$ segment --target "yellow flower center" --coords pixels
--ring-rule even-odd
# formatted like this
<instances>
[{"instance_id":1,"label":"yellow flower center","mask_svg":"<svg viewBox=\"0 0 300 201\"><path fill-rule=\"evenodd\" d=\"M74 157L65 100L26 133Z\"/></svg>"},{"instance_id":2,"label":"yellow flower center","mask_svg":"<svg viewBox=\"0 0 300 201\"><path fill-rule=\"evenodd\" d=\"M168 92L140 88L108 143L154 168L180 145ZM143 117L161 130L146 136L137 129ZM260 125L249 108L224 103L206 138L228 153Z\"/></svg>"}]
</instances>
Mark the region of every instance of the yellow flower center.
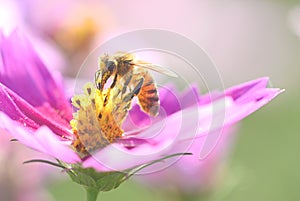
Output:
<instances>
[{"instance_id":1,"label":"yellow flower center","mask_svg":"<svg viewBox=\"0 0 300 201\"><path fill-rule=\"evenodd\" d=\"M77 151L84 154L89 153L102 148L106 146L117 138L122 136L123 132L121 128L122 124L116 122L112 112L113 108L113 101L110 101L110 94L114 90L110 89L107 89L101 92L101 91L94 87L92 83L87 83L84 87L84 95L75 95L72 99L72 104L77 108L78 108L77 112L73 114L73 119L70 124L77 139L73 142L73 146L75 147Z\"/></svg>"}]
</instances>

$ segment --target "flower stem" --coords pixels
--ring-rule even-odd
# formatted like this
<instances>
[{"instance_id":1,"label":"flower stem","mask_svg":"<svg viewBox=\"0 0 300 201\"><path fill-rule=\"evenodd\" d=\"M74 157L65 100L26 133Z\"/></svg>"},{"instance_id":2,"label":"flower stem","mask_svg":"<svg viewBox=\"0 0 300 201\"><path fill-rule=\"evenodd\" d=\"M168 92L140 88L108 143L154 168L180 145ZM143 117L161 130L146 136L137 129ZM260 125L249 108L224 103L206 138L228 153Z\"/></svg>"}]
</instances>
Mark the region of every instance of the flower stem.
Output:
<instances>
[{"instance_id":1,"label":"flower stem","mask_svg":"<svg viewBox=\"0 0 300 201\"><path fill-rule=\"evenodd\" d=\"M98 190L94 188L86 187L85 190L86 188L87 201L96 201L97 199L98 194L99 192Z\"/></svg>"}]
</instances>

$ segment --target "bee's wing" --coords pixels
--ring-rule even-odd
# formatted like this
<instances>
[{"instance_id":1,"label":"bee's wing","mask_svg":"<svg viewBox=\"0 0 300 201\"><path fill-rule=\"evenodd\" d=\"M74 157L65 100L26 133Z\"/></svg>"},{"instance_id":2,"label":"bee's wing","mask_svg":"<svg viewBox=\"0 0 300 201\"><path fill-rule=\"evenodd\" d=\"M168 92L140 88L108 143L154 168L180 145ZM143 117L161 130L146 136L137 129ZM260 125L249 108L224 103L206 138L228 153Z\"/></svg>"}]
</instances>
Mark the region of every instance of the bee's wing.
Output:
<instances>
[{"instance_id":1,"label":"bee's wing","mask_svg":"<svg viewBox=\"0 0 300 201\"><path fill-rule=\"evenodd\" d=\"M149 69L172 77L178 77L178 75L174 72L170 70L160 66L150 63L143 61L140 60L132 62L130 64L140 67Z\"/></svg>"}]
</instances>

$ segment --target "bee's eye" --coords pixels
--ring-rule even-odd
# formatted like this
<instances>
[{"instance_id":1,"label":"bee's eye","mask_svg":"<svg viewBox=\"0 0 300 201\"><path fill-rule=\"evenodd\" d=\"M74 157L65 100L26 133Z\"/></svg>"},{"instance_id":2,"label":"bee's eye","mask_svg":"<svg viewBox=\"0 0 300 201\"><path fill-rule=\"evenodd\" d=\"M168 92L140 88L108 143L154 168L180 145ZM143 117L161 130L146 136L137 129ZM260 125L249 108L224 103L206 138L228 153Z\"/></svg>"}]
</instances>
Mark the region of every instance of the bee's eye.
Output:
<instances>
[{"instance_id":1,"label":"bee's eye","mask_svg":"<svg viewBox=\"0 0 300 201\"><path fill-rule=\"evenodd\" d=\"M109 72L110 70L110 72L114 71L114 70L116 66L114 61L107 61L106 65Z\"/></svg>"},{"instance_id":2,"label":"bee's eye","mask_svg":"<svg viewBox=\"0 0 300 201\"><path fill-rule=\"evenodd\" d=\"M130 59L126 59L128 60L124 60L124 63L131 64L131 62L134 60Z\"/></svg>"}]
</instances>

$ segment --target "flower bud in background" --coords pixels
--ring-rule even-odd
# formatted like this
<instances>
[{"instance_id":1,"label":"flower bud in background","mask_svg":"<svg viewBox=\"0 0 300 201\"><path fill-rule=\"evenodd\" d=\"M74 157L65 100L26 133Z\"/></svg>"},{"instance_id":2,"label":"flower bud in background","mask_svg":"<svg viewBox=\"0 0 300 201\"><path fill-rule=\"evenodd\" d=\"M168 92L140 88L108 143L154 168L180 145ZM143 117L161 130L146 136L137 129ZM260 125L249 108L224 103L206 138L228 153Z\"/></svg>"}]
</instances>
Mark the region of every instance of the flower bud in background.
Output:
<instances>
[{"instance_id":1,"label":"flower bud in background","mask_svg":"<svg viewBox=\"0 0 300 201\"><path fill-rule=\"evenodd\" d=\"M81 64L92 49L103 40L103 32L108 32L114 24L113 13L101 2L92 0L90 1L74 1L66 0L60 1L56 0L52 1L42 1L26 0L20 3L28 24L30 24L33 28L38 30L46 37L48 37L58 45L66 58L66 63L67 67L64 72L67 76L75 77Z\"/></svg>"},{"instance_id":2,"label":"flower bud in background","mask_svg":"<svg viewBox=\"0 0 300 201\"><path fill-rule=\"evenodd\" d=\"M296 6L291 9L290 8L288 19L290 29L299 37L300 37L300 6L298 6L300 5Z\"/></svg>"},{"instance_id":3,"label":"flower bud in background","mask_svg":"<svg viewBox=\"0 0 300 201\"><path fill-rule=\"evenodd\" d=\"M288 10L286 4L273 1L245 1L241 0L227 1L210 0L204 1L178 1L175 3L170 0L161 1L155 0L145 3L141 1L134 0L129 4L125 1L115 1L107 0L103 1L114 11L117 26L126 31L134 29L155 28L170 30L184 35L195 42L206 50L211 55L219 70L226 85L230 85L266 75L272 77L272 81L275 85L278 83L298 87L293 81L297 79L298 69L299 58L298 54L299 50L297 42L291 35L286 25L287 21Z\"/></svg>"}]
</instances>

